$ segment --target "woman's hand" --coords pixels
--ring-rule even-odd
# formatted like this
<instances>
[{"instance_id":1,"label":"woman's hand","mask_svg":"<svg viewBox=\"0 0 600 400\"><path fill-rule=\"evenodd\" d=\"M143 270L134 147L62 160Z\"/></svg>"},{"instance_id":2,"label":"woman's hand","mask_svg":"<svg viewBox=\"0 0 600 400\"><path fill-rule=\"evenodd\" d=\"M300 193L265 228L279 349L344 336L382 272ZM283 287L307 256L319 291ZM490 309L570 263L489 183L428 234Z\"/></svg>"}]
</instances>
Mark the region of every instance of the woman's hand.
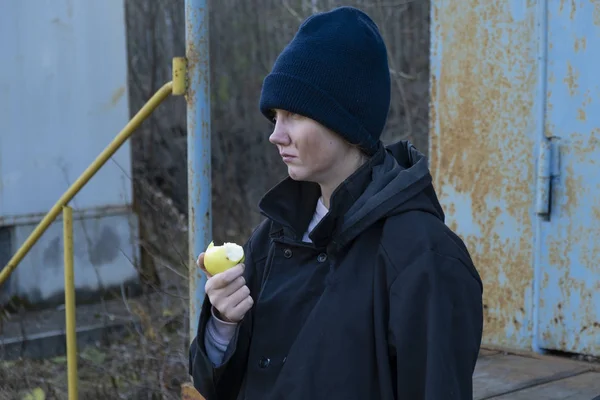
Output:
<instances>
[{"instance_id":1,"label":"woman's hand","mask_svg":"<svg viewBox=\"0 0 600 400\"><path fill-rule=\"evenodd\" d=\"M208 279L205 285L205 291L209 298L211 303L218 313L218 317L224 321L236 323L242 320L247 311L250 310L254 302L250 295L250 291L246 284L243 274L246 265L241 263L221 273L211 276L206 270L204 266L204 252L197 258L197 264L207 275Z\"/></svg>"}]
</instances>

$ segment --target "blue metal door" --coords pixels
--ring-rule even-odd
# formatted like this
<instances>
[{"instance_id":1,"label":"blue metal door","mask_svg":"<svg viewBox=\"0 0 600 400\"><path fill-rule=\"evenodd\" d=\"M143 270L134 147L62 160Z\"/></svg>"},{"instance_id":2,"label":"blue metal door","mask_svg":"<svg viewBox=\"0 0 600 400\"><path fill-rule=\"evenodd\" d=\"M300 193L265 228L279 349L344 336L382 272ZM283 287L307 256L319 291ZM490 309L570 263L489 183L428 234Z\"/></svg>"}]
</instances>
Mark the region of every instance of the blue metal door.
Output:
<instances>
[{"instance_id":1,"label":"blue metal door","mask_svg":"<svg viewBox=\"0 0 600 400\"><path fill-rule=\"evenodd\" d=\"M431 54L430 163L436 189L450 225L465 241L484 282L484 344L519 349L531 349L534 325L534 228L536 219L533 210L536 177L534 165L537 137L543 136L543 126L539 90L542 80L538 63L540 56L539 38L542 30L539 0L432 0Z\"/></svg>"},{"instance_id":2,"label":"blue metal door","mask_svg":"<svg viewBox=\"0 0 600 400\"><path fill-rule=\"evenodd\" d=\"M547 18L543 18L547 34L540 42L544 49L546 73L545 137L539 138L538 179L536 210L538 221L535 292L537 291L537 322L536 337L541 348L600 356L600 45L600 6L592 1L562 1L552 0L547 2Z\"/></svg>"}]
</instances>

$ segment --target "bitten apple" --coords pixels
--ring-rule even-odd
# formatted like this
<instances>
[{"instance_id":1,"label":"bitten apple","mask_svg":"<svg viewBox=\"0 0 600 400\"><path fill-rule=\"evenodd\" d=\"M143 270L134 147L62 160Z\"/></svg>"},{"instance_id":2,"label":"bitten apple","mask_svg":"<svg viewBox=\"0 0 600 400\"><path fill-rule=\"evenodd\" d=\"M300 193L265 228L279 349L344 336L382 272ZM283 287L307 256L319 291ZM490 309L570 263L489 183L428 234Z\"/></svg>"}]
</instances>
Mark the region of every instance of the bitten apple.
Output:
<instances>
[{"instance_id":1,"label":"bitten apple","mask_svg":"<svg viewBox=\"0 0 600 400\"><path fill-rule=\"evenodd\" d=\"M204 265L207 272L213 276L226 270L244 261L245 257L243 247L235 243L227 242L220 246L215 246L212 240L205 251L204 260Z\"/></svg>"}]
</instances>

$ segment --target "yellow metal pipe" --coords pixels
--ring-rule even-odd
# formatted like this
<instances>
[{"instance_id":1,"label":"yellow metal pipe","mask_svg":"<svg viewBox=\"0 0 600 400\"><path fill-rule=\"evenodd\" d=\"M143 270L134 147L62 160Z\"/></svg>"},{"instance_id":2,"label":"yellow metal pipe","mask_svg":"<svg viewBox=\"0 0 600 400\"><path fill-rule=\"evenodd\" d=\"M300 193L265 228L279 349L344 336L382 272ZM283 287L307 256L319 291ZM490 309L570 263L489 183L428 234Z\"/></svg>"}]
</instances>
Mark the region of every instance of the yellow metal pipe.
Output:
<instances>
[{"instance_id":1,"label":"yellow metal pipe","mask_svg":"<svg viewBox=\"0 0 600 400\"><path fill-rule=\"evenodd\" d=\"M174 57L172 61L172 73L173 91L173 95L183 95L186 93L187 85L187 59L184 57Z\"/></svg>"},{"instance_id":2,"label":"yellow metal pipe","mask_svg":"<svg viewBox=\"0 0 600 400\"><path fill-rule=\"evenodd\" d=\"M0 286L6 281L12 272L54 220L55 220L60 213L63 206L67 204L96 173L105 163L120 147L152 112L172 93L173 86L173 82L171 81L162 86L140 110L127 124L124 128L69 188L60 198L38 225L23 244L9 261L0 273Z\"/></svg>"},{"instance_id":3,"label":"yellow metal pipe","mask_svg":"<svg viewBox=\"0 0 600 400\"><path fill-rule=\"evenodd\" d=\"M68 400L78 400L77 353L75 306L74 264L73 227L73 215L72 208L68 206L63 206L64 262L64 276L66 336L67 357L68 379Z\"/></svg>"}]
</instances>

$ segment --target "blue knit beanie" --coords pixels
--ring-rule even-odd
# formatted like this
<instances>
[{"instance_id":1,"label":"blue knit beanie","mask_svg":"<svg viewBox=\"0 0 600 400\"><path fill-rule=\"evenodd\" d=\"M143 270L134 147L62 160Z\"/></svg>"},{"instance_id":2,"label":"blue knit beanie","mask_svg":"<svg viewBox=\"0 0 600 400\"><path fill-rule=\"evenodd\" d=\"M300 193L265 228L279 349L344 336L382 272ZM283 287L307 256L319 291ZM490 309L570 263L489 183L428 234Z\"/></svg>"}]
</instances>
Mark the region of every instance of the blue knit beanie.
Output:
<instances>
[{"instance_id":1,"label":"blue knit beanie","mask_svg":"<svg viewBox=\"0 0 600 400\"><path fill-rule=\"evenodd\" d=\"M373 154L377 148L388 114L390 103L390 79L386 46L376 24L364 12L352 7L339 7L327 12L312 15L303 22L295 36L278 57L270 74L264 79L260 102L260 110L269 120L273 118L273 109L280 109L299 114L317 121L361 148L368 154Z\"/></svg>"}]
</instances>

